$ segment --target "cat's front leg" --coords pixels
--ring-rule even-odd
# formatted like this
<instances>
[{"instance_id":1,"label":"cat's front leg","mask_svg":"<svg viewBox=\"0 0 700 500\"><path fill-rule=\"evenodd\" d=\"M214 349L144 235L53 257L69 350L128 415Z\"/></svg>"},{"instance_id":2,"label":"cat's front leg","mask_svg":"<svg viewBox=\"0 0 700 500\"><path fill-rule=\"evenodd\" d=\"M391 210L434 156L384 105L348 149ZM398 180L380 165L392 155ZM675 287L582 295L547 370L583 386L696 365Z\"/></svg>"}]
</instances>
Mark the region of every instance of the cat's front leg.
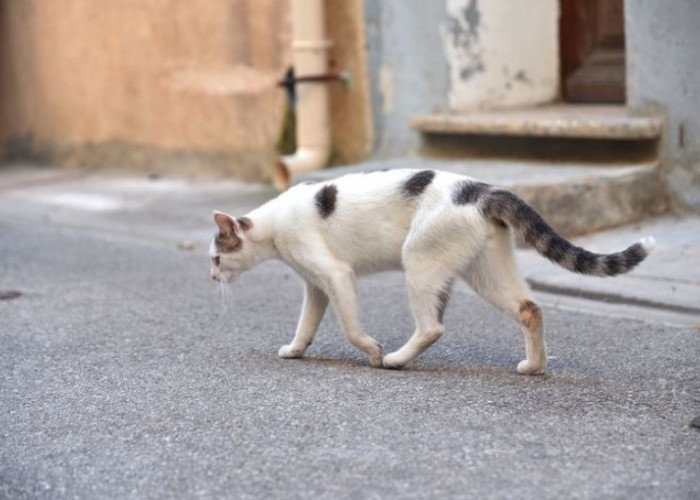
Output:
<instances>
[{"instance_id":1,"label":"cat's front leg","mask_svg":"<svg viewBox=\"0 0 700 500\"><path fill-rule=\"evenodd\" d=\"M311 344L320 324L328 304L328 297L321 289L312 284L307 281L305 284L305 295L301 313L297 326L294 338L290 344L282 346L278 352L278 356L282 358L301 358L310 344Z\"/></svg>"},{"instance_id":2,"label":"cat's front leg","mask_svg":"<svg viewBox=\"0 0 700 500\"><path fill-rule=\"evenodd\" d=\"M375 367L382 367L383 354L381 345L375 339L364 333L359 320L359 311L356 290L355 276L352 269L343 265L329 272L324 278L328 291L329 296L342 330L347 339L358 348L369 355L371 365Z\"/></svg>"}]
</instances>

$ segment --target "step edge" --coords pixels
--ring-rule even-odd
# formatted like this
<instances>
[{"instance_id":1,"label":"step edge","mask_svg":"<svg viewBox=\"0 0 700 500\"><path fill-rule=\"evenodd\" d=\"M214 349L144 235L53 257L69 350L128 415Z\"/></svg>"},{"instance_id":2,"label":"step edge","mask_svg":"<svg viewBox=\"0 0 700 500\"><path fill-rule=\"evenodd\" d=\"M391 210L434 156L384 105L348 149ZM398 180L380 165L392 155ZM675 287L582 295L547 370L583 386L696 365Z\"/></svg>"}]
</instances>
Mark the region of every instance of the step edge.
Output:
<instances>
[{"instance_id":1,"label":"step edge","mask_svg":"<svg viewBox=\"0 0 700 500\"><path fill-rule=\"evenodd\" d=\"M498 135L529 137L557 137L623 140L646 140L659 138L663 131L663 120L658 117L636 116L607 118L571 119L547 117L532 118L494 117L485 118L482 114L474 115L424 114L411 117L410 124L412 128L423 133L453 134Z\"/></svg>"}]
</instances>

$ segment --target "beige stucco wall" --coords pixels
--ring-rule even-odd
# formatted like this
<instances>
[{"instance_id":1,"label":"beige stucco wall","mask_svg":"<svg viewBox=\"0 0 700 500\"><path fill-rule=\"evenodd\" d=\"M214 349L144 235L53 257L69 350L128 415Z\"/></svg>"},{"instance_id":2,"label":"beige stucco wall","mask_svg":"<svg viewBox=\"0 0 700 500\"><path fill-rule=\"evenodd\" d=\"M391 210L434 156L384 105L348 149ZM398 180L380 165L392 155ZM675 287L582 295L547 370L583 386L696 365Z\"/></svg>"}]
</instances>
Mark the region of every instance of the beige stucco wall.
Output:
<instances>
[{"instance_id":1,"label":"beige stucco wall","mask_svg":"<svg viewBox=\"0 0 700 500\"><path fill-rule=\"evenodd\" d=\"M228 169L246 178L255 178L266 157L273 153L284 110L284 94L273 84L291 61L288 0L113 0L2 0L0 16L0 97L3 134L10 139L10 149L31 149L56 161L80 164L107 162L130 164L176 163L184 158L204 168Z\"/></svg>"},{"instance_id":2,"label":"beige stucco wall","mask_svg":"<svg viewBox=\"0 0 700 500\"><path fill-rule=\"evenodd\" d=\"M285 114L285 93L274 85L292 62L290 0L0 0L0 134L7 156L78 167L113 167L182 174L223 173L251 180L264 178L275 158ZM351 88L332 83L333 162L344 163L367 157L371 143L371 124L364 44L362 0L328 0L327 30L336 43L329 53L333 71L349 70L354 78Z\"/></svg>"}]
</instances>

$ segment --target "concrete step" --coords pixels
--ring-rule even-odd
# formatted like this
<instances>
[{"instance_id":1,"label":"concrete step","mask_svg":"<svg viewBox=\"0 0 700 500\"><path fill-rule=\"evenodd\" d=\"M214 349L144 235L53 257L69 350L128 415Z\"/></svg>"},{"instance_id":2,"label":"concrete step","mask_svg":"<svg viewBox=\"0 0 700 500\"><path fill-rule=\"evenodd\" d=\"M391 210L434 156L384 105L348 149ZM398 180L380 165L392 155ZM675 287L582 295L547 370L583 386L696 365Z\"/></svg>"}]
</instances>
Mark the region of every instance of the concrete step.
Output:
<instances>
[{"instance_id":1,"label":"concrete step","mask_svg":"<svg viewBox=\"0 0 700 500\"><path fill-rule=\"evenodd\" d=\"M435 156L503 157L578 158L587 161L648 161L656 157L658 142L663 130L663 118L656 115L637 115L621 105L567 105L562 104L530 108L459 113L451 112L420 115L413 118L410 125L424 135L424 153Z\"/></svg>"},{"instance_id":2,"label":"concrete step","mask_svg":"<svg viewBox=\"0 0 700 500\"><path fill-rule=\"evenodd\" d=\"M487 111L464 113L440 113L415 116L410 124L420 132L521 136L599 139L642 140L659 138L663 129L663 118L654 115L640 116L632 114L626 107L613 105L565 105L564 104L520 109Z\"/></svg>"},{"instance_id":3,"label":"concrete step","mask_svg":"<svg viewBox=\"0 0 700 500\"><path fill-rule=\"evenodd\" d=\"M652 215L665 212L667 207L661 168L655 163L598 167L585 164L549 164L540 162L480 160L460 161L437 160L421 158L370 162L318 171L303 177L298 180L326 180L347 173L363 172L392 168L436 169L464 174L494 185L502 186L516 193L532 204L556 230L567 236L578 235L631 223Z\"/></svg>"}]
</instances>

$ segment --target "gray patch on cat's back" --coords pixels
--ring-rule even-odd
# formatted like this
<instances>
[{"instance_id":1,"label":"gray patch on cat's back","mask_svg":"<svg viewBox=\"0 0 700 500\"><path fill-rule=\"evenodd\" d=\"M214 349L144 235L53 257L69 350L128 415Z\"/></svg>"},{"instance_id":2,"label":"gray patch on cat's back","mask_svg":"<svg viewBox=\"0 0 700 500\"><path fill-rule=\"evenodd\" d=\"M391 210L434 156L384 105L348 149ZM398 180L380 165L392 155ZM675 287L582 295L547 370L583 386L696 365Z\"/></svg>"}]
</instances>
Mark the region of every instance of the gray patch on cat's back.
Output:
<instances>
[{"instance_id":1,"label":"gray patch on cat's back","mask_svg":"<svg viewBox=\"0 0 700 500\"><path fill-rule=\"evenodd\" d=\"M327 184L318 191L314 197L316 208L320 216L324 219L330 216L334 211L336 207L336 203L338 188L333 184Z\"/></svg>"},{"instance_id":2,"label":"gray patch on cat's back","mask_svg":"<svg viewBox=\"0 0 700 500\"><path fill-rule=\"evenodd\" d=\"M490 188L489 185L482 182L462 181L457 184L452 194L452 201L457 205L475 204L488 194Z\"/></svg>"},{"instance_id":3,"label":"gray patch on cat's back","mask_svg":"<svg viewBox=\"0 0 700 500\"><path fill-rule=\"evenodd\" d=\"M425 170L414 174L405 181L401 189L402 195L408 198L413 198L421 195L424 191L432 182L435 176L435 172L431 170Z\"/></svg>"}]
</instances>

